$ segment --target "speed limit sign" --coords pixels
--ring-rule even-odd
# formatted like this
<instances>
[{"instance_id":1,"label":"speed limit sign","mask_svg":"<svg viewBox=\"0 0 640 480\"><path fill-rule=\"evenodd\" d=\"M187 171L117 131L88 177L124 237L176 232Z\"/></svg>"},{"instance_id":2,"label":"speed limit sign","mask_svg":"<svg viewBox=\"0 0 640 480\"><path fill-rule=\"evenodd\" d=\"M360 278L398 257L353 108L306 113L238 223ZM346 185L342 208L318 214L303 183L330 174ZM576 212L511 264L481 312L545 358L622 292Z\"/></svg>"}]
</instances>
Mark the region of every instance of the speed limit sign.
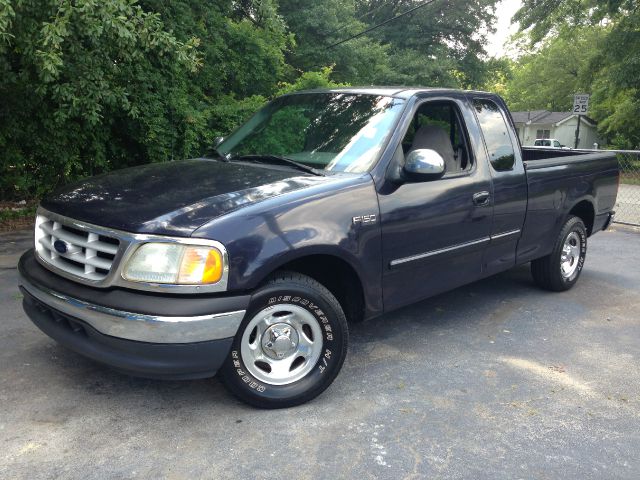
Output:
<instances>
[{"instance_id":1,"label":"speed limit sign","mask_svg":"<svg viewBox=\"0 0 640 480\"><path fill-rule=\"evenodd\" d=\"M586 94L575 94L574 99L573 114L586 114L588 111L589 101L590 95Z\"/></svg>"}]
</instances>

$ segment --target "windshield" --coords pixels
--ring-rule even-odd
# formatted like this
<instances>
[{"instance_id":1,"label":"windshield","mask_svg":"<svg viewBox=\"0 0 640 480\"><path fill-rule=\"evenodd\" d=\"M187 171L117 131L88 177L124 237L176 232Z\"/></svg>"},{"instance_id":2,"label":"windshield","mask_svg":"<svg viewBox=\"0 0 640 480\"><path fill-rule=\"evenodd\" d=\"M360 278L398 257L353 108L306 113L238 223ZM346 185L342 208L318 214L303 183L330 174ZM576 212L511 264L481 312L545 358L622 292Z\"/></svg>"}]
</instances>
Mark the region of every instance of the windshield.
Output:
<instances>
[{"instance_id":1,"label":"windshield","mask_svg":"<svg viewBox=\"0 0 640 480\"><path fill-rule=\"evenodd\" d=\"M404 105L402 100L384 96L343 93L310 93L290 95L278 98L266 106L220 144L217 150L222 154L237 157L248 155L274 155L288 158L320 170L358 173L368 171L374 164Z\"/></svg>"}]
</instances>

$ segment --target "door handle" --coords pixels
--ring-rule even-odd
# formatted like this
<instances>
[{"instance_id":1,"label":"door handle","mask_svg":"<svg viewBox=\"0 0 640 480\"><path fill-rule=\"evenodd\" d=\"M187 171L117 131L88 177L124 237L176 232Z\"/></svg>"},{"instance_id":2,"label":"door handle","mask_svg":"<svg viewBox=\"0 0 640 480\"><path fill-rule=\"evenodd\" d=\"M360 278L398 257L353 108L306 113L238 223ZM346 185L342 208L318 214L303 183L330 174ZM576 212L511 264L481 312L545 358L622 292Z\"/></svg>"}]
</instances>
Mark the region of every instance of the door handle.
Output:
<instances>
[{"instance_id":1,"label":"door handle","mask_svg":"<svg viewBox=\"0 0 640 480\"><path fill-rule=\"evenodd\" d=\"M479 206L485 206L489 205L490 201L490 193L487 191L483 191L481 192L475 193L473 196L473 201L474 205Z\"/></svg>"}]
</instances>

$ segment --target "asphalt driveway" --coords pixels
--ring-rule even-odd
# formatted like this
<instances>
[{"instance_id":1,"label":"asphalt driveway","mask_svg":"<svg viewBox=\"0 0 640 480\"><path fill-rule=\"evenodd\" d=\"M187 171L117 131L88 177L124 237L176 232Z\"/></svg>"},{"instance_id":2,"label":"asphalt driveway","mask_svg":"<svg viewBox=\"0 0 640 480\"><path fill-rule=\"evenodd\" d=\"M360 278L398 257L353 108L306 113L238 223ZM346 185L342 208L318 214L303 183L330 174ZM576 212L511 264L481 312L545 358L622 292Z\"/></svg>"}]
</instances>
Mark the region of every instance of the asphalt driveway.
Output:
<instances>
[{"instance_id":1,"label":"asphalt driveway","mask_svg":"<svg viewBox=\"0 0 640 480\"><path fill-rule=\"evenodd\" d=\"M544 293L532 284L527 265L352 328L352 342L344 369L332 387L311 403L289 410L261 411L245 406L228 394L216 379L171 383L123 376L60 347L31 324L22 311L14 266L19 252L28 246L30 233L0 235L0 479L89 478L335 479L340 478L606 479L640 477L640 233L617 227L590 239L587 263L576 289L562 294Z\"/></svg>"}]
</instances>

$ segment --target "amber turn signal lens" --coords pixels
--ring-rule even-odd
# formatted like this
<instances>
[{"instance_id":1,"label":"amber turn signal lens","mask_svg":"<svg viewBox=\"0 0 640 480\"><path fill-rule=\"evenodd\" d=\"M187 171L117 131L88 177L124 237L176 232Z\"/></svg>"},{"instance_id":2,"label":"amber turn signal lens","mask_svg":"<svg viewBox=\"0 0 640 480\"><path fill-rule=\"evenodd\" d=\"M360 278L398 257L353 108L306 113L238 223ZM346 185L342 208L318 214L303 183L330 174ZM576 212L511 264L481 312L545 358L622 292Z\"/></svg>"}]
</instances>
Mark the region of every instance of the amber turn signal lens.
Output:
<instances>
[{"instance_id":1,"label":"amber turn signal lens","mask_svg":"<svg viewBox=\"0 0 640 480\"><path fill-rule=\"evenodd\" d=\"M182 259L178 280L178 284L209 284L218 282L222 278L223 270L223 261L222 256L219 250L215 248L195 246L188 246L185 249Z\"/></svg>"},{"instance_id":2,"label":"amber turn signal lens","mask_svg":"<svg viewBox=\"0 0 640 480\"><path fill-rule=\"evenodd\" d=\"M213 283L217 282L221 279L223 270L223 265L221 253L216 249L211 249L207 255L207 259L205 264L204 273L202 279L202 283Z\"/></svg>"}]
</instances>

